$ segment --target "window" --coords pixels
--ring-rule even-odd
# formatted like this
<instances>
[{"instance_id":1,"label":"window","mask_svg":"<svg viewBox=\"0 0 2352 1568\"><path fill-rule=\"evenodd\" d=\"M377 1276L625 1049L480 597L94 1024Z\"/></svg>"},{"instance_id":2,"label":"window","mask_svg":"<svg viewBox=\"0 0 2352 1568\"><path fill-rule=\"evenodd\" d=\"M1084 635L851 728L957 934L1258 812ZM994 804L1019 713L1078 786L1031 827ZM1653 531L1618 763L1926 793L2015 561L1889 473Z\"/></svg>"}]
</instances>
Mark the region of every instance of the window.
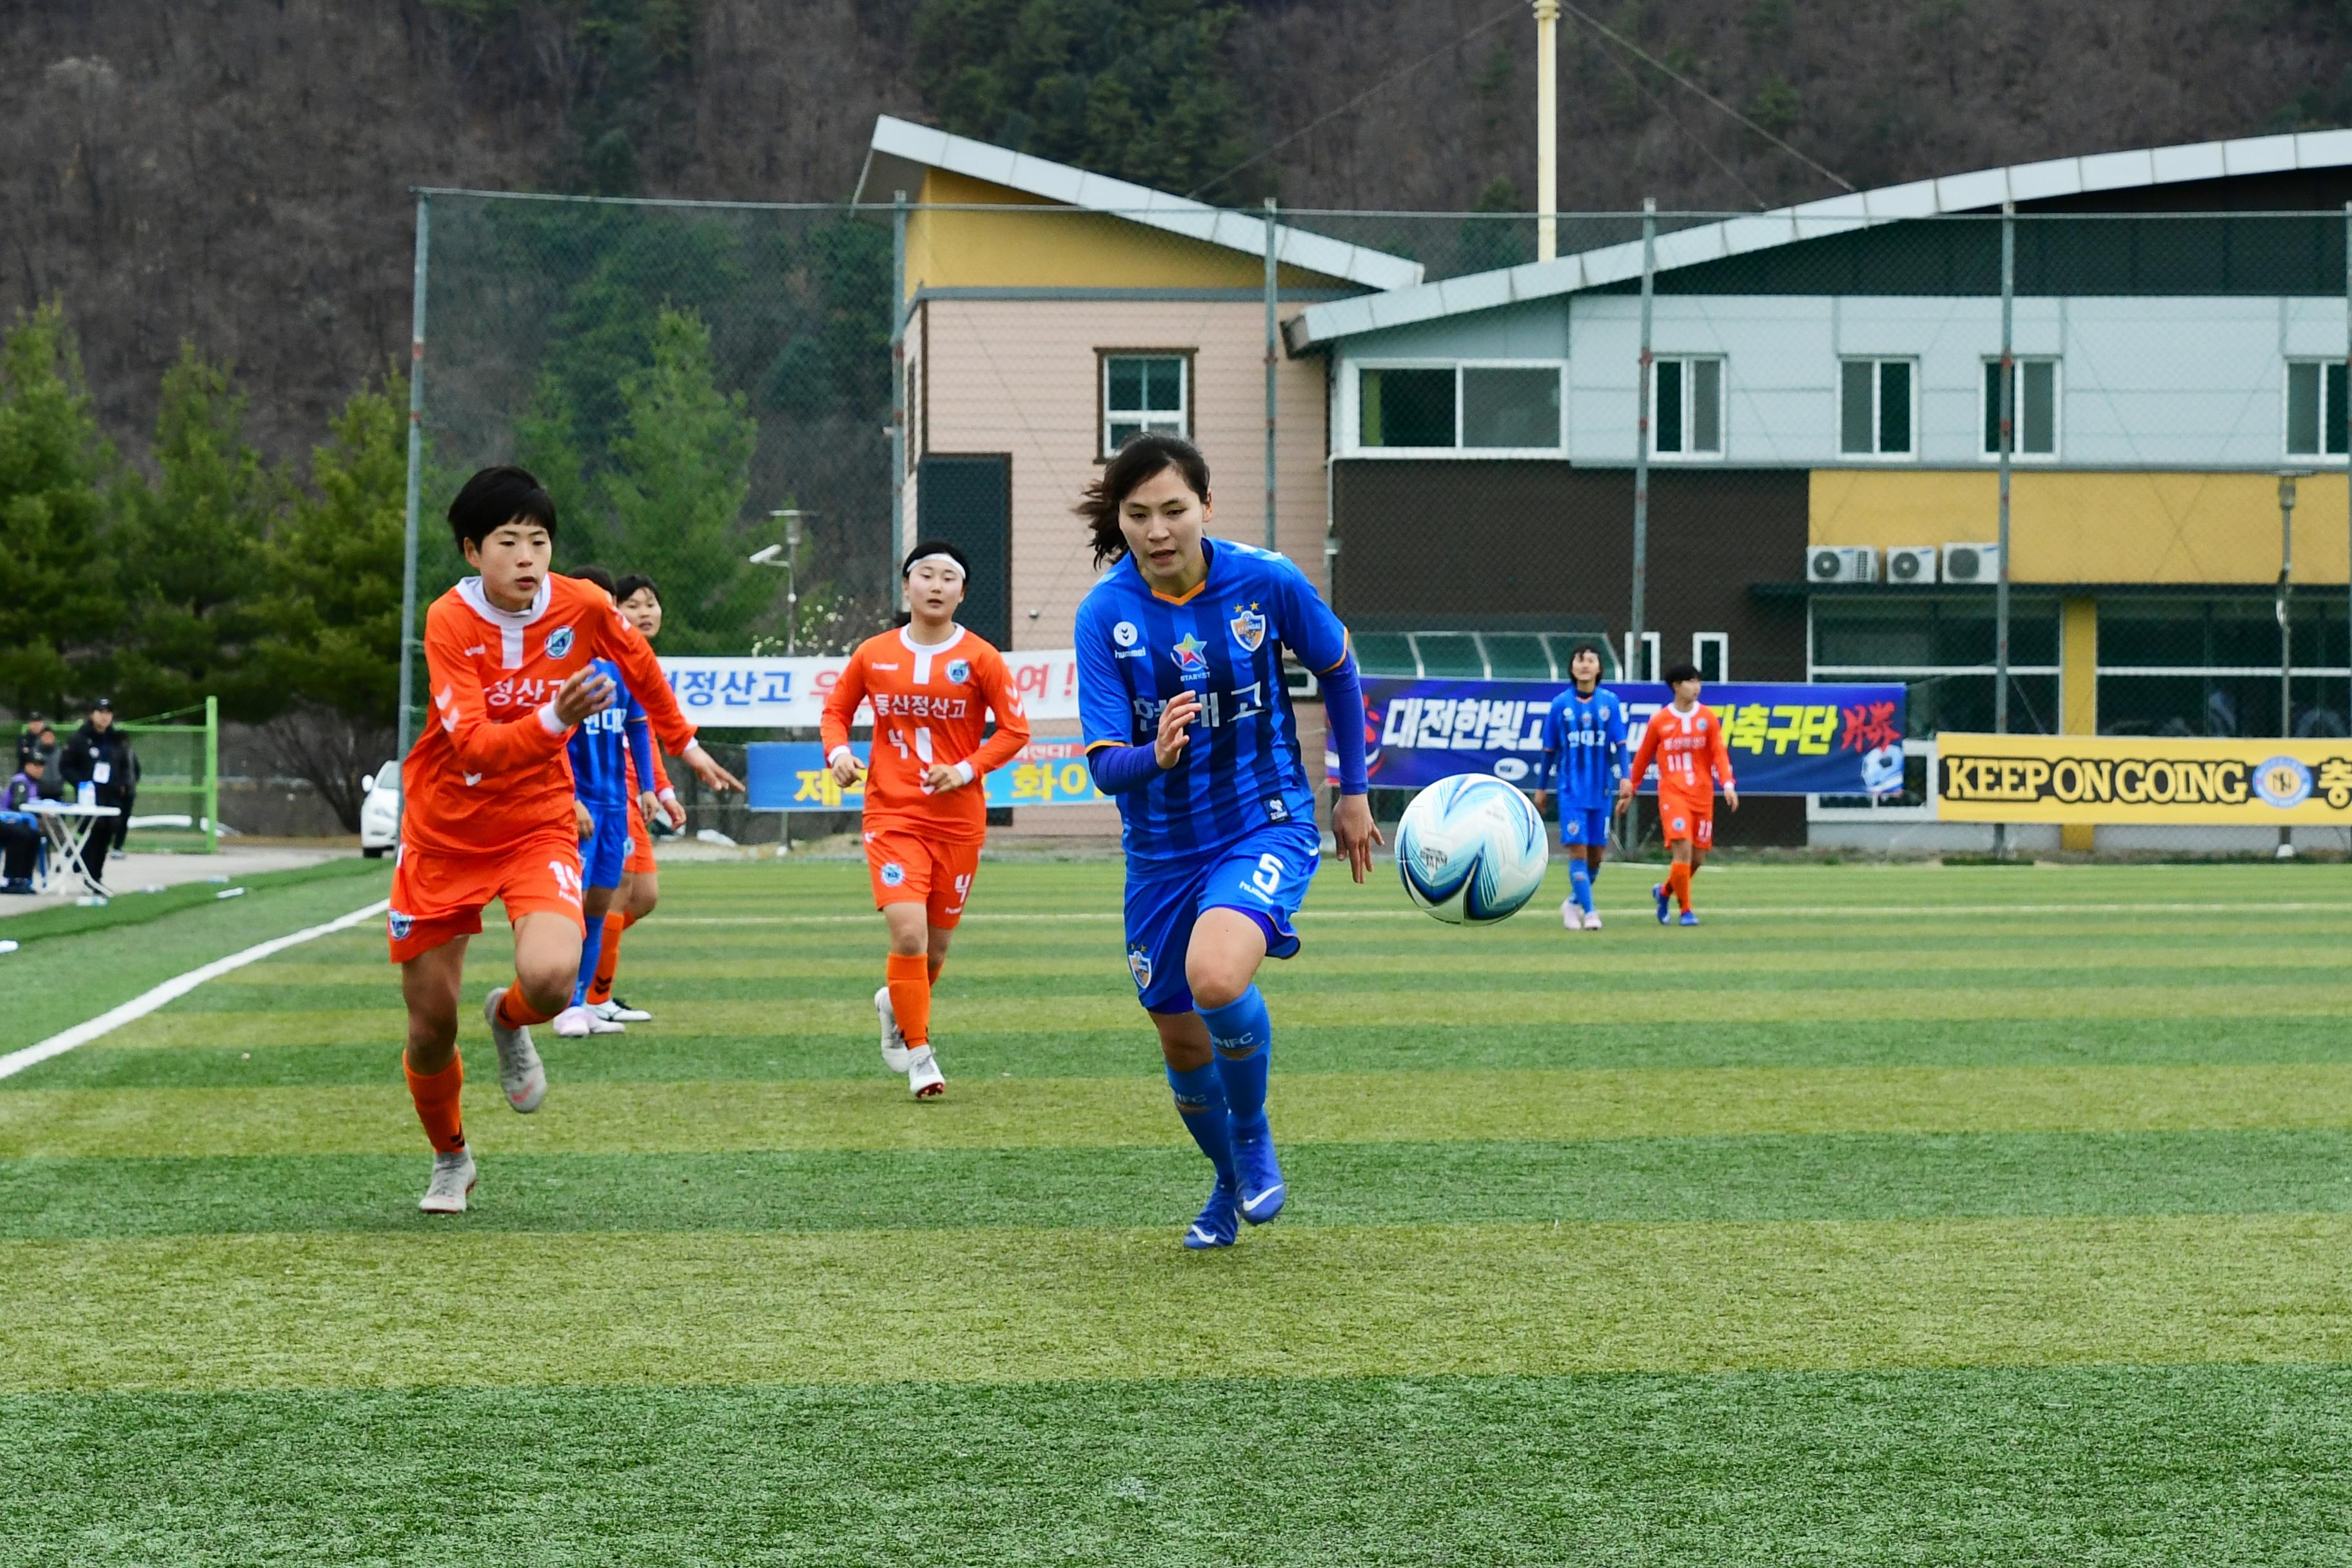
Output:
<instances>
[{"instance_id":1,"label":"window","mask_svg":"<svg viewBox=\"0 0 2352 1568\"><path fill-rule=\"evenodd\" d=\"M2017 383L2011 456L2025 458L2055 457L2057 448L2058 362L2053 358L2015 358ZM1983 456L1995 458L2000 455L2001 404L1998 359L1984 363Z\"/></svg>"},{"instance_id":2,"label":"window","mask_svg":"<svg viewBox=\"0 0 2352 1568\"><path fill-rule=\"evenodd\" d=\"M1811 601L1809 679L1834 682L1895 681L1907 686L1906 731L1912 738L1931 738L1943 729L1982 731L1993 729L1996 643L1995 610L1988 596L1927 596L1895 606L1866 598L1822 595ZM2056 598L2021 595L2011 601L2009 727L2012 732L2054 733L2059 717L2059 606Z\"/></svg>"},{"instance_id":3,"label":"window","mask_svg":"<svg viewBox=\"0 0 2352 1568\"><path fill-rule=\"evenodd\" d=\"M1102 409L1102 456L1110 457L1129 438L1146 430L1190 437L1190 352L1138 352L1101 351Z\"/></svg>"},{"instance_id":4,"label":"window","mask_svg":"<svg viewBox=\"0 0 2352 1568\"><path fill-rule=\"evenodd\" d=\"M1727 663L1728 635L1717 632L1702 632L1693 634L1691 662L1698 668L1703 681L1713 683L1728 680Z\"/></svg>"},{"instance_id":5,"label":"window","mask_svg":"<svg viewBox=\"0 0 2352 1568\"><path fill-rule=\"evenodd\" d=\"M1654 364L1652 424L1653 452L1656 457L1719 458L1723 452L1723 390L1725 361L1720 358L1658 358Z\"/></svg>"},{"instance_id":6,"label":"window","mask_svg":"<svg viewBox=\"0 0 2352 1568\"><path fill-rule=\"evenodd\" d=\"M2287 368L2286 454L2295 457L2345 456L2347 449L2347 364L2342 361L2290 363ZM2322 432L2326 445L2322 452Z\"/></svg>"},{"instance_id":7,"label":"window","mask_svg":"<svg viewBox=\"0 0 2352 1568\"><path fill-rule=\"evenodd\" d=\"M1635 658L1632 634L1629 630L1625 635L1621 668L1628 671L1627 679L1654 681L1662 678L1661 633L1647 630L1642 634L1640 658Z\"/></svg>"},{"instance_id":8,"label":"window","mask_svg":"<svg viewBox=\"0 0 2352 1568\"><path fill-rule=\"evenodd\" d=\"M1358 375L1359 441L1363 448L1428 448L1553 453L1561 447L1561 369L1556 362L1538 364L1476 364L1363 367Z\"/></svg>"},{"instance_id":9,"label":"window","mask_svg":"<svg viewBox=\"0 0 2352 1568\"><path fill-rule=\"evenodd\" d=\"M2102 734L2267 737L2289 732L2300 738L2336 737L2347 733L2346 611L2341 592L2298 596L2291 605L2291 637L2283 650L2273 599L2269 593L2226 598L2116 597L2100 603L2096 652L2097 728ZM2293 658L2292 711L2282 724L2279 668L2283 652Z\"/></svg>"},{"instance_id":10,"label":"window","mask_svg":"<svg viewBox=\"0 0 2352 1568\"><path fill-rule=\"evenodd\" d=\"M1906 359L1850 359L1841 362L1841 453L1847 456L1906 458L1916 455L1914 392L1916 383L1914 362Z\"/></svg>"}]
</instances>

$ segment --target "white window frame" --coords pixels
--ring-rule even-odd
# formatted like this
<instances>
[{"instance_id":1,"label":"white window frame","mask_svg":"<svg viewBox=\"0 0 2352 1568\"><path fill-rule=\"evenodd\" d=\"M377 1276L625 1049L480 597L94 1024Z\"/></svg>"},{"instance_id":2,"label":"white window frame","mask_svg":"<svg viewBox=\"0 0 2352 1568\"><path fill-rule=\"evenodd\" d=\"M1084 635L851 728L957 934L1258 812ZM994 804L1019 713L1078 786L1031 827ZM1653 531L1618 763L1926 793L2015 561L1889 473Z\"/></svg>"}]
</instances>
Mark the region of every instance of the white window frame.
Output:
<instances>
[{"instance_id":1,"label":"white window frame","mask_svg":"<svg viewBox=\"0 0 2352 1568\"><path fill-rule=\"evenodd\" d=\"M1729 393L1728 355L1720 352L1653 354L1648 426L1652 461L1680 463L1717 463L1725 461L1727 456ZM1693 422L1695 379L1688 367L1699 362L1711 361L1717 364L1717 447L1705 451L1688 450L1664 451L1656 445L1659 427L1658 403L1663 378L1657 373L1657 365L1669 360L1683 363L1681 423L1686 437Z\"/></svg>"},{"instance_id":2,"label":"white window frame","mask_svg":"<svg viewBox=\"0 0 2352 1568\"><path fill-rule=\"evenodd\" d=\"M1193 351L1175 349L1097 349L1098 404L1099 430L1097 460L1107 460L1116 454L1118 444L1112 437L1113 424L1122 422L1137 425L1146 431L1160 428L1169 417L1169 410L1114 410L1111 402L1110 363L1115 360L1172 361L1181 367L1179 408L1174 412L1178 428L1173 432L1188 441L1192 438L1193 403Z\"/></svg>"},{"instance_id":3,"label":"white window frame","mask_svg":"<svg viewBox=\"0 0 2352 1568\"><path fill-rule=\"evenodd\" d=\"M1663 678L1662 635L1656 631L1645 631L1641 634L1643 659L1638 666L1633 658L1633 634L1629 630L1622 636L1621 649L1621 669L1630 672L1622 678L1630 681L1655 683Z\"/></svg>"},{"instance_id":4,"label":"white window frame","mask_svg":"<svg viewBox=\"0 0 2352 1568\"><path fill-rule=\"evenodd\" d=\"M1350 361L1344 384L1346 406L1342 426L1345 456L1399 459L1454 458L1502 459L1563 458L1568 455L1568 362L1563 359L1382 359ZM1554 370L1559 380L1559 440L1554 446L1526 447L1470 447L1464 444L1465 403L1463 372L1480 369ZM1392 447L1366 445L1362 439L1362 375L1365 371L1452 370L1454 375L1454 442L1445 447Z\"/></svg>"},{"instance_id":5,"label":"white window frame","mask_svg":"<svg viewBox=\"0 0 2352 1568\"><path fill-rule=\"evenodd\" d=\"M1877 354L1839 355L1838 405L1837 460L1841 463L1907 463L1920 460L1920 362L1914 356ZM1900 452L1852 452L1843 448L1844 393L1843 372L1848 363L1864 363L1872 365L1870 428L1874 447L1880 427L1883 399L1883 366L1893 363L1908 365L1910 448Z\"/></svg>"},{"instance_id":6,"label":"white window frame","mask_svg":"<svg viewBox=\"0 0 2352 1568\"><path fill-rule=\"evenodd\" d=\"M2329 453L2324 448L2330 422L2326 404L2329 368L2345 366L2345 359L2292 355L2285 361L2285 374L2282 376L2280 415L2283 456L2297 463L2343 464L2347 461L2347 453ZM2303 367L2315 367L2317 375L2320 409L2318 451L2298 452L2292 448L2291 399L2293 373ZM2347 374L2347 383L2352 383L2352 374Z\"/></svg>"},{"instance_id":7,"label":"white window frame","mask_svg":"<svg viewBox=\"0 0 2352 1568\"><path fill-rule=\"evenodd\" d=\"M2011 455L2011 463L2056 464L2063 449L2064 372L2063 355L2011 353L2020 405L2013 411L2017 416L2016 437L2022 438L2023 412L2022 408L2023 368L2030 363L2052 365L2052 448L2046 453L2029 452L2013 444ZM1987 407L1984 368L1999 365L2000 356L1996 353L1979 357L1979 414L1978 427L1980 438L1988 418L1997 419L1997 409ZM1997 444L1981 451L1981 460L1998 463L2000 454Z\"/></svg>"},{"instance_id":8,"label":"white window frame","mask_svg":"<svg viewBox=\"0 0 2352 1568\"><path fill-rule=\"evenodd\" d=\"M1728 682L1731 679L1728 670L1728 634L1721 632L1696 632L1692 635L1691 662L1701 670L1703 679L1709 681ZM1716 670L1711 674L1707 672L1706 652L1711 647L1716 652Z\"/></svg>"}]
</instances>

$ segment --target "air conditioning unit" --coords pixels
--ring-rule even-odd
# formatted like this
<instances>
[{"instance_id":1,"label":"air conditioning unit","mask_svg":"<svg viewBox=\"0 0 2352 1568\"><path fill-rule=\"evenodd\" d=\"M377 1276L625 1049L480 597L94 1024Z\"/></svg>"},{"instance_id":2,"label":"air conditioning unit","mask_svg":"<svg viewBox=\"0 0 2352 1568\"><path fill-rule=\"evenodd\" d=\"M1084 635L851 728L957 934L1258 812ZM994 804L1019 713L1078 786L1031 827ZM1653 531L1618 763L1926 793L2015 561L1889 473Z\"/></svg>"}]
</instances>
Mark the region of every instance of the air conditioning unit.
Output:
<instances>
[{"instance_id":1,"label":"air conditioning unit","mask_svg":"<svg viewBox=\"0 0 2352 1568\"><path fill-rule=\"evenodd\" d=\"M1937 546L1918 547L1889 547L1886 552L1886 582L1898 584L1932 584L1937 582L1939 552Z\"/></svg>"},{"instance_id":2,"label":"air conditioning unit","mask_svg":"<svg viewBox=\"0 0 2352 1568\"><path fill-rule=\"evenodd\" d=\"M1994 543L1946 544L1943 548L1941 564L1942 579L1947 584L1989 584L1996 582L2000 575L2000 547Z\"/></svg>"},{"instance_id":3,"label":"air conditioning unit","mask_svg":"<svg viewBox=\"0 0 2352 1568\"><path fill-rule=\"evenodd\" d=\"M1807 578L1811 583L1870 583L1876 579L1876 551L1870 547L1838 547L1822 546L1809 550L1807 561Z\"/></svg>"}]
</instances>

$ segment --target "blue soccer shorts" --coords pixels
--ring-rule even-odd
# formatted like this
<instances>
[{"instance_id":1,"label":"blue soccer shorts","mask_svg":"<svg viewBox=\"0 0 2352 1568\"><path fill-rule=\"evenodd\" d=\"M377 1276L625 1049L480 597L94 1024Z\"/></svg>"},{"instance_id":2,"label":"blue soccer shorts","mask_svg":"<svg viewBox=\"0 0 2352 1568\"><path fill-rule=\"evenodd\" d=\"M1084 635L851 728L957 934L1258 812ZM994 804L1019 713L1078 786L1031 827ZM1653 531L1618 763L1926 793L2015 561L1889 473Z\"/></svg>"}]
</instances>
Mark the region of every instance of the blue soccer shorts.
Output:
<instances>
[{"instance_id":1,"label":"blue soccer shorts","mask_svg":"<svg viewBox=\"0 0 2352 1568\"><path fill-rule=\"evenodd\" d=\"M594 889L618 889L631 848L631 812L627 802L608 807L589 806L594 833L580 846L583 863L583 886Z\"/></svg>"},{"instance_id":2,"label":"blue soccer shorts","mask_svg":"<svg viewBox=\"0 0 2352 1568\"><path fill-rule=\"evenodd\" d=\"M1125 926L1129 964L1143 1006L1154 1013L1183 1013L1195 1007L1184 973L1189 941L1199 915L1212 909L1230 908L1252 916L1266 932L1268 956L1286 959L1299 951L1300 942L1291 924L1320 861L1320 835L1311 821L1265 826L1187 866L1129 867L1125 897Z\"/></svg>"},{"instance_id":3,"label":"blue soccer shorts","mask_svg":"<svg viewBox=\"0 0 2352 1568\"><path fill-rule=\"evenodd\" d=\"M1565 846L1606 845L1609 839L1611 814L1606 808L1580 808L1564 805L1559 810L1560 842Z\"/></svg>"}]
</instances>

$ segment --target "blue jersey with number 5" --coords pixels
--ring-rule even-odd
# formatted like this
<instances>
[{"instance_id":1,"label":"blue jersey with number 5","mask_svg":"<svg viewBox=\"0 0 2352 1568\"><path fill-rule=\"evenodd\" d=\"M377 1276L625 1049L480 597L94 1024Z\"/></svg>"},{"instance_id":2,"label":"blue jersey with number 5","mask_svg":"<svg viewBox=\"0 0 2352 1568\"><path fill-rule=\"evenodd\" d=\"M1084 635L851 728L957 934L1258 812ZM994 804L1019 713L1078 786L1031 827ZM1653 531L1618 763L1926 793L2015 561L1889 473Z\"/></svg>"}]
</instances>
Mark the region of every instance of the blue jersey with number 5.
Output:
<instances>
[{"instance_id":1,"label":"blue jersey with number 5","mask_svg":"<svg viewBox=\"0 0 2352 1568\"><path fill-rule=\"evenodd\" d=\"M1202 705L1178 765L1118 797L1127 857L1137 865L1176 865L1206 857L1268 823L1313 822L1313 797L1281 668L1286 647L1318 675L1338 668L1349 653L1347 630L1298 568L1281 554L1224 541L1203 540L1209 567L1203 583L1180 601L1153 592L1131 558L1122 559L1100 578L1078 607L1076 632L1081 726L1087 747L1152 743L1162 709L1180 692L1192 690Z\"/></svg>"}]
</instances>

